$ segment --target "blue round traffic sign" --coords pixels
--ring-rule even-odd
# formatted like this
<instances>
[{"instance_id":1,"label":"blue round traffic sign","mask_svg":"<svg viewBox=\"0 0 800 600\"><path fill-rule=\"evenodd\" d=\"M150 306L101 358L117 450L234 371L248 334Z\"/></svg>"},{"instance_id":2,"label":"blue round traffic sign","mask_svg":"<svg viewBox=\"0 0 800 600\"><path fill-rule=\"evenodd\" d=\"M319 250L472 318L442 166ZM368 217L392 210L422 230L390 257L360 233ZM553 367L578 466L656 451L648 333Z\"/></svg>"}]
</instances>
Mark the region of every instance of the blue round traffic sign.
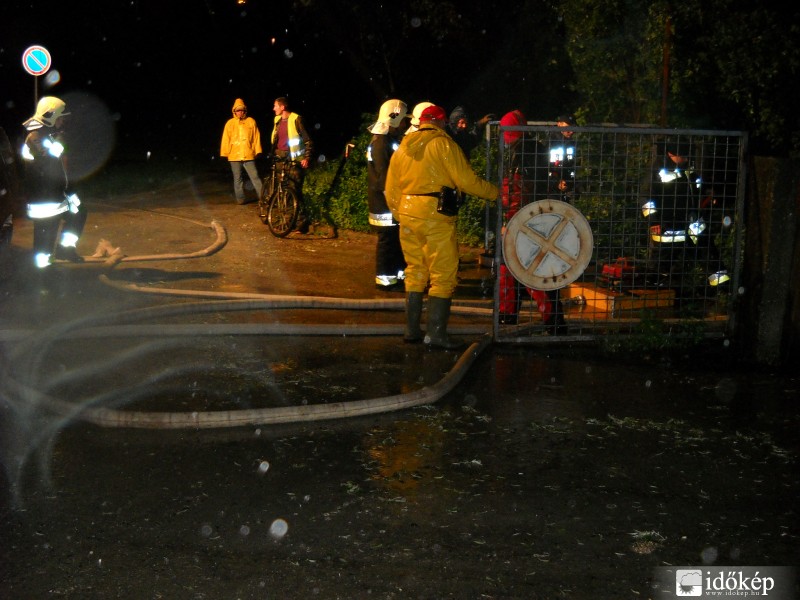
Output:
<instances>
[{"instance_id":1,"label":"blue round traffic sign","mask_svg":"<svg viewBox=\"0 0 800 600\"><path fill-rule=\"evenodd\" d=\"M22 58L22 63L25 70L30 74L36 76L42 75L48 71L51 65L51 57L49 51L42 46L35 45L28 48L24 51Z\"/></svg>"}]
</instances>

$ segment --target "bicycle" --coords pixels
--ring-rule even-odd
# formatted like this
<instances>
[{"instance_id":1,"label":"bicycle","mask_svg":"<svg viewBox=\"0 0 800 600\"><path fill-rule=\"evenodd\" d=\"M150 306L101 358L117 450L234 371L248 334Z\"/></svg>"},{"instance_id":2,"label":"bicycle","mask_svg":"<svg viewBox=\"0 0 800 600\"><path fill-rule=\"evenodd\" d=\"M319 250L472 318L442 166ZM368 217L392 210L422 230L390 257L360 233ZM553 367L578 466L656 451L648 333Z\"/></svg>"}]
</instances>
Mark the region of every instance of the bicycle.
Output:
<instances>
[{"instance_id":1,"label":"bicycle","mask_svg":"<svg viewBox=\"0 0 800 600\"><path fill-rule=\"evenodd\" d=\"M280 238L286 237L295 227L300 211L300 202L292 174L292 169L297 167L297 161L287 160L274 157L271 160L271 172L263 181L261 196L258 201L258 210L261 221L267 225L273 235Z\"/></svg>"}]
</instances>

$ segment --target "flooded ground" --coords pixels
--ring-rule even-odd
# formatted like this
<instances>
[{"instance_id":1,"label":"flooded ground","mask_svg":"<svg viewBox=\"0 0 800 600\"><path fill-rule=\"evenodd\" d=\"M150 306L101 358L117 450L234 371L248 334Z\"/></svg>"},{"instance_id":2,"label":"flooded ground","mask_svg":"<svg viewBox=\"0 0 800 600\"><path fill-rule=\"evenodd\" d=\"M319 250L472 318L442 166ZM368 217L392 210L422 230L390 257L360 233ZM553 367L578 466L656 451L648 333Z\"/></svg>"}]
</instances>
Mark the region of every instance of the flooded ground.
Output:
<instances>
[{"instance_id":1,"label":"flooded ground","mask_svg":"<svg viewBox=\"0 0 800 600\"><path fill-rule=\"evenodd\" d=\"M669 565L794 565L797 560L797 382L756 373L737 374L653 365L646 368L524 350L494 348L481 355L454 392L440 402L403 411L323 422L198 431L112 429L77 423L61 426L36 448L30 446L51 423L39 416L12 449L5 447L5 466L13 475L13 457L32 451L4 498L3 597L164 598L653 598L654 567ZM275 385L287 398L322 394L337 386L359 388L357 379L316 370L296 353L295 376L285 372ZM321 347L348 363L342 343L324 342ZM358 356L377 351L374 341L348 349Z\"/></svg>"},{"instance_id":2,"label":"flooded ground","mask_svg":"<svg viewBox=\"0 0 800 600\"><path fill-rule=\"evenodd\" d=\"M352 298L397 304L403 295L376 293L368 276L373 239L364 233L336 239L268 240L257 218L212 189L198 202L175 202L167 219L120 206L90 212L86 243L92 248L101 239L130 248L129 255L202 248L212 236L195 235L187 215L204 211L226 223L230 239L224 250L202 260L121 265L111 273L93 264L60 267L48 282L35 281L18 269L2 283L2 503L0 507L0 598L32 598L385 598L610 599L659 597L654 569L672 565L796 565L798 561L798 381L795 373L745 367L720 344L668 356L612 356L578 345L527 347L487 345L460 371L457 352L432 352L400 341L401 311L259 308L242 311L192 310L200 301L139 293L108 286L100 274L140 286ZM293 409L292 422L236 426L135 428L93 425L78 415L88 409L185 414ZM307 420L302 408L319 402L345 407L376 399L411 397L435 385L452 372L456 387L434 402L373 414L357 409L341 419ZM466 341L478 341L487 317L456 317L453 325ZM14 242L21 257L28 242L24 224ZM154 311L134 320L110 318L135 311ZM304 333L280 331L291 324L315 328ZM316 328L323 325L348 331L323 335Z\"/></svg>"}]
</instances>

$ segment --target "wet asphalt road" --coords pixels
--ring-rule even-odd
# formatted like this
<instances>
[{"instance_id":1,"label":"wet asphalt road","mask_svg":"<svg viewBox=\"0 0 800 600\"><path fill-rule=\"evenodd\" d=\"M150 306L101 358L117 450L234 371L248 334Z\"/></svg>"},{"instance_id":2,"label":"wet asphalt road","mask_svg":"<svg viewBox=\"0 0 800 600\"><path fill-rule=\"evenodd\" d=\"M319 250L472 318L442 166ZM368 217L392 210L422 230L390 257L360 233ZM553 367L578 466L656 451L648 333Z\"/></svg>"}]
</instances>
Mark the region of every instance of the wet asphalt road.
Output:
<instances>
[{"instance_id":1,"label":"wet asphalt road","mask_svg":"<svg viewBox=\"0 0 800 600\"><path fill-rule=\"evenodd\" d=\"M796 565L798 560L798 384L795 374L743 367L717 347L687 357L605 357L588 348L491 346L483 349L452 391L437 402L403 410L323 421L199 429L139 429L97 426L81 420L78 408L193 412L303 406L320 401L341 403L402 395L434 384L453 368L460 355L401 344L396 335L281 335L224 329L277 323L400 324L400 312L247 310L233 312L184 310L132 321L140 330L118 329L94 338L74 334L96 324L119 326L124 319L107 317L154 306L192 305L193 299L154 296L113 289L99 279L96 264L58 268L46 282L15 271L2 284L2 461L4 473L1 513L1 598L662 598L654 586L654 570L665 565ZM165 262L129 268L122 279L147 285L266 291L262 280L234 264L253 260L236 247L251 225L234 226L226 250L177 270ZM195 249L213 243L212 233L198 237L184 224L148 226L148 241L136 237L136 218L118 224L112 211L97 207L95 240L107 235L134 254ZM213 193L203 196L202 210L225 216L234 210ZM303 278L282 277L279 293L303 293ZM18 259L25 254L25 226L16 238ZM275 269L304 269L283 256ZM458 319L458 324L479 329L484 319ZM76 411L54 410L53 401L69 401ZM229 272L219 276L219 261L227 261Z\"/></svg>"}]
</instances>

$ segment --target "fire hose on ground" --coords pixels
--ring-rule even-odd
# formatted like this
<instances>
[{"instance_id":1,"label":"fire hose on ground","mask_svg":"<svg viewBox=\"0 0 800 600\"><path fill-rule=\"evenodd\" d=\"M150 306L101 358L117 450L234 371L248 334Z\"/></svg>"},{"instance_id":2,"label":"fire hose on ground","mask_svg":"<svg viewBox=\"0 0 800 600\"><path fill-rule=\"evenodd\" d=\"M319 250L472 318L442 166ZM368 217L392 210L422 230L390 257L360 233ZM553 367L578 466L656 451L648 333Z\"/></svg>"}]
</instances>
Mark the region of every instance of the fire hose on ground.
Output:
<instances>
[{"instance_id":1,"label":"fire hose on ground","mask_svg":"<svg viewBox=\"0 0 800 600\"><path fill-rule=\"evenodd\" d=\"M404 300L279 296L260 294L211 292L196 290L149 288L119 282L102 273L100 281L121 291L199 298L203 301L131 310L84 320L56 328L59 337L115 337L131 335L208 335L231 334L262 335L402 335L402 329L397 326L256 324L198 325L131 325L124 322L213 311L229 311L284 308L310 308L348 310L404 310ZM18 382L13 383L16 391L63 416L80 419L104 427L162 429L207 429L304 422L354 417L395 411L436 402L454 389L480 354L492 343L485 328L453 329L456 333L481 333L479 341L471 344L444 377L436 383L408 393L371 399L277 407L216 411L148 412L83 406L40 393ZM91 257L89 261L102 263L110 271L123 262L179 260L211 256L227 244L227 233L222 225L214 220L210 225L217 238L207 247L194 253L126 256L117 248L108 256ZM22 349L36 343L27 332L8 332L0 332L0 342L14 339L27 340ZM490 309L454 305L453 312L464 314L492 314ZM44 334L52 338L53 331ZM10 381L8 372L4 378Z\"/></svg>"}]
</instances>

